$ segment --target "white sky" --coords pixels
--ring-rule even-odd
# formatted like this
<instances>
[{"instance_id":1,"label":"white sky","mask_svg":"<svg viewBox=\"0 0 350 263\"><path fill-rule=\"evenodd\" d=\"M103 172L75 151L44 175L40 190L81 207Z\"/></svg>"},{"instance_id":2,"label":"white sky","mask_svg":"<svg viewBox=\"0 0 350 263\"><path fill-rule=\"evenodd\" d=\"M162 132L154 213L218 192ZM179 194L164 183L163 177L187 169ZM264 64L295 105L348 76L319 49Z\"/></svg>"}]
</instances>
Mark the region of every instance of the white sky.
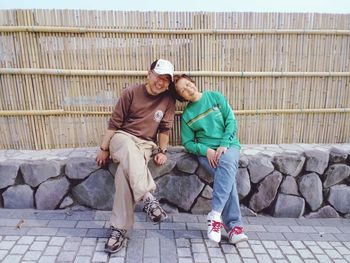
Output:
<instances>
[{"instance_id":1,"label":"white sky","mask_svg":"<svg viewBox=\"0 0 350 263\"><path fill-rule=\"evenodd\" d=\"M350 0L171 0L83 0L0 0L0 9L89 9L105 10L144 11L199 11L230 12L234 11L241 12L301 12L334 13L345 13L350 14Z\"/></svg>"}]
</instances>

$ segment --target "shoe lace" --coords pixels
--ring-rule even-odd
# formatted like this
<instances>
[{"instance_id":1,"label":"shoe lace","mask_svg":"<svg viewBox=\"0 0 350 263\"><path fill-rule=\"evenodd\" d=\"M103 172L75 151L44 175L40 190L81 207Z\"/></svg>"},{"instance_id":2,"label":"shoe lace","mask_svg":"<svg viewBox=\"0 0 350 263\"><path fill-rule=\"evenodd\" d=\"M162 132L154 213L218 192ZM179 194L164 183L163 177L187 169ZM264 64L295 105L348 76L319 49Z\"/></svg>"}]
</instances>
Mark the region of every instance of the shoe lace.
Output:
<instances>
[{"instance_id":1,"label":"shoe lace","mask_svg":"<svg viewBox=\"0 0 350 263\"><path fill-rule=\"evenodd\" d=\"M234 226L230 232L229 236L234 235L232 234L238 235L242 233L243 233L243 228L239 226L235 226L235 228Z\"/></svg>"},{"instance_id":2,"label":"shoe lace","mask_svg":"<svg viewBox=\"0 0 350 263\"><path fill-rule=\"evenodd\" d=\"M160 209L161 211L161 208L158 200L154 199L153 200L147 199L145 203L145 207L144 208L147 214L153 214L156 209Z\"/></svg>"},{"instance_id":3,"label":"shoe lace","mask_svg":"<svg viewBox=\"0 0 350 263\"><path fill-rule=\"evenodd\" d=\"M222 223L218 221L212 220L211 223L211 230L210 232L214 231L215 232L219 232L221 227L222 227Z\"/></svg>"},{"instance_id":4,"label":"shoe lace","mask_svg":"<svg viewBox=\"0 0 350 263\"><path fill-rule=\"evenodd\" d=\"M110 229L110 237L117 240L121 237L125 235L126 231L127 230L121 229L119 229L112 227Z\"/></svg>"}]
</instances>

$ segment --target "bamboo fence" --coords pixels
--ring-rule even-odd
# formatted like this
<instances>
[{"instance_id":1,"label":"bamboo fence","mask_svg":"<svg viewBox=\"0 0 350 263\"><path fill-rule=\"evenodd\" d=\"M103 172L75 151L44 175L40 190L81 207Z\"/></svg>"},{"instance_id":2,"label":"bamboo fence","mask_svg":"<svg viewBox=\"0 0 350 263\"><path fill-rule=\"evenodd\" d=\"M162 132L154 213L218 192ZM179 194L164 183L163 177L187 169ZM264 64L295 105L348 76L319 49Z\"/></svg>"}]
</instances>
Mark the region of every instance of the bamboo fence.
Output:
<instances>
[{"instance_id":1,"label":"bamboo fence","mask_svg":"<svg viewBox=\"0 0 350 263\"><path fill-rule=\"evenodd\" d=\"M123 89L131 84L144 82L150 63L157 58L164 58L172 61L177 72L186 73L192 76L201 90L215 90L223 93L234 110L239 126L239 140L245 144L291 143L337 143L350 142L350 15L301 13L222 13L200 12L141 12L62 10L0 10L0 149L45 149L71 147L98 146L106 128L109 116ZM180 144L180 117L185 105L178 102L174 128L170 144Z\"/></svg>"}]
</instances>

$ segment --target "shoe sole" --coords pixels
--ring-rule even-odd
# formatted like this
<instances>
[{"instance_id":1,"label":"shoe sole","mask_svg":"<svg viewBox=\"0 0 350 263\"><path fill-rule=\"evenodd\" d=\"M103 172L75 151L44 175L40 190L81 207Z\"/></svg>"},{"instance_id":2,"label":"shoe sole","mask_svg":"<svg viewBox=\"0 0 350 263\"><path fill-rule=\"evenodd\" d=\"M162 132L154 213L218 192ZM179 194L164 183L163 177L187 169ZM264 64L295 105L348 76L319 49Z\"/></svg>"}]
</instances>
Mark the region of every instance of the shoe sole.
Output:
<instances>
[{"instance_id":1,"label":"shoe sole","mask_svg":"<svg viewBox=\"0 0 350 263\"><path fill-rule=\"evenodd\" d=\"M116 253L121 250L125 245L126 247L127 242L127 238L125 238L120 247L115 250L106 249L105 247L104 252L109 253L107 254L112 254Z\"/></svg>"},{"instance_id":2,"label":"shoe sole","mask_svg":"<svg viewBox=\"0 0 350 263\"><path fill-rule=\"evenodd\" d=\"M239 243L242 242L248 241L248 237L244 237L234 242L229 239L229 243L234 244L234 245Z\"/></svg>"}]
</instances>

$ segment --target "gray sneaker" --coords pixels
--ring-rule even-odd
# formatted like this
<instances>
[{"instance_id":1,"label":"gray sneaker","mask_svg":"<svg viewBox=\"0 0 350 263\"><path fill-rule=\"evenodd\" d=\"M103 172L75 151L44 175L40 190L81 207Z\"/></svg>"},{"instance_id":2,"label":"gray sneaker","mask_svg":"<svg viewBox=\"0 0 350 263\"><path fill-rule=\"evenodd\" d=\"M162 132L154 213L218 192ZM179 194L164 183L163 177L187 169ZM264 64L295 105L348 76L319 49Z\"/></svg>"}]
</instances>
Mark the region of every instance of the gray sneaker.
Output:
<instances>
[{"instance_id":1,"label":"gray sneaker","mask_svg":"<svg viewBox=\"0 0 350 263\"><path fill-rule=\"evenodd\" d=\"M121 229L115 228L111 226L110 228L110 232L109 237L105 244L105 249L103 250L107 253L115 253L119 251L123 246L126 241L126 236L125 236L127 231L125 229Z\"/></svg>"},{"instance_id":2,"label":"gray sneaker","mask_svg":"<svg viewBox=\"0 0 350 263\"><path fill-rule=\"evenodd\" d=\"M147 198L144 202L145 204L143 211L147 213L147 214L152 222L157 223L161 222L162 221L167 218L167 215L163 208L160 205L159 201L156 199Z\"/></svg>"}]
</instances>

